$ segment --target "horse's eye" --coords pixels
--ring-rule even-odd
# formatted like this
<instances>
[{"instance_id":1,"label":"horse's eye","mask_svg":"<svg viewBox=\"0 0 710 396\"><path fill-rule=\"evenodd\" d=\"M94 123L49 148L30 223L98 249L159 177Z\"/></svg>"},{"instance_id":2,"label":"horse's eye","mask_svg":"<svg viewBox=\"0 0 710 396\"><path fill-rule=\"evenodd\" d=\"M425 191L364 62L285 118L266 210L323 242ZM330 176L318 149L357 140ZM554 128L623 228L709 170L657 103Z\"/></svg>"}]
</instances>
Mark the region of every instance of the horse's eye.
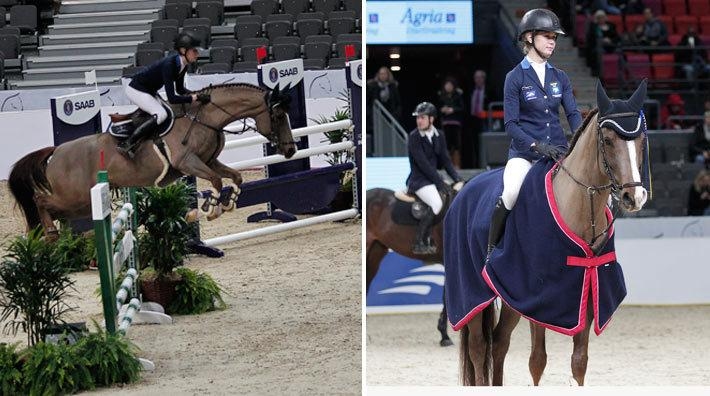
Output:
<instances>
[{"instance_id":1,"label":"horse's eye","mask_svg":"<svg viewBox=\"0 0 710 396\"><path fill-rule=\"evenodd\" d=\"M608 137L604 137L603 142L604 140L604 144L608 146L612 146L613 144L613 143L612 139Z\"/></svg>"}]
</instances>

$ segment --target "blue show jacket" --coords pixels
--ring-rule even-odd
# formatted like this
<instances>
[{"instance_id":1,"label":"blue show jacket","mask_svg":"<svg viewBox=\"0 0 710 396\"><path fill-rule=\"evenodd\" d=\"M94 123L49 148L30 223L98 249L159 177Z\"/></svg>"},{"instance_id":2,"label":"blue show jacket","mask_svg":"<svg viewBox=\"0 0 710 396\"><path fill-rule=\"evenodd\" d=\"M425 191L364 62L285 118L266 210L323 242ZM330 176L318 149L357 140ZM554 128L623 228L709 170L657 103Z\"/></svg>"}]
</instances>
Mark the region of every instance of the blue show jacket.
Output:
<instances>
[{"instance_id":1,"label":"blue show jacket","mask_svg":"<svg viewBox=\"0 0 710 396\"><path fill-rule=\"evenodd\" d=\"M506 76L504 88L504 112L505 130L512 138L509 153L509 158L520 157L530 160L538 160L541 156L530 149L531 144L537 142L550 144L566 148L569 144L561 127L558 110L561 103L573 132L581 125L582 120L573 95L570 81L565 72L552 66L548 61L546 65L545 80L545 87L541 86L539 78L527 59L523 58Z\"/></svg>"},{"instance_id":2,"label":"blue show jacket","mask_svg":"<svg viewBox=\"0 0 710 396\"><path fill-rule=\"evenodd\" d=\"M191 103L193 99L189 96L184 96L187 92L184 86L184 77L188 67L186 67L180 73L180 60L178 54L173 56L168 56L150 65L144 70L134 75L129 85L135 89L149 94L155 96L160 88L164 86L168 102L173 104L186 103Z\"/></svg>"},{"instance_id":3,"label":"blue show jacket","mask_svg":"<svg viewBox=\"0 0 710 396\"><path fill-rule=\"evenodd\" d=\"M417 190L427 185L434 184L441 191L444 187L444 181L436 170L443 167L455 182L461 181L461 178L454 168L448 153L444 135L435 130L431 142L415 128L409 135L408 140L408 148L410 167L411 171L406 182L409 192L413 193Z\"/></svg>"}]
</instances>

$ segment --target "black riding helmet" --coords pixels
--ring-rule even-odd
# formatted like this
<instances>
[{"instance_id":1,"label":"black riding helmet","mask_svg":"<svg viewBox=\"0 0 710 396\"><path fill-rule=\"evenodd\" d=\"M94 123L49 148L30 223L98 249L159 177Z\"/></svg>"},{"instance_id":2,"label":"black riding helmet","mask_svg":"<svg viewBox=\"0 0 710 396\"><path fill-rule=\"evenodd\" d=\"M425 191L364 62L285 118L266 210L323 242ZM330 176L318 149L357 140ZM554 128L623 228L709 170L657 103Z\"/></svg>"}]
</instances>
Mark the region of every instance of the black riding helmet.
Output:
<instances>
[{"instance_id":1,"label":"black riding helmet","mask_svg":"<svg viewBox=\"0 0 710 396\"><path fill-rule=\"evenodd\" d=\"M563 35L567 34L562 29L559 19L554 12L546 9L539 8L537 9L532 9L524 14L520 22L518 30L518 40L523 42L523 35L527 32L544 31L557 33L559 35Z\"/></svg>"},{"instance_id":2,"label":"black riding helmet","mask_svg":"<svg viewBox=\"0 0 710 396\"><path fill-rule=\"evenodd\" d=\"M435 117L437 116L437 112L436 108L432 103L428 102L423 102L419 104L418 104L412 114L413 116L426 115L430 116Z\"/></svg>"},{"instance_id":3,"label":"black riding helmet","mask_svg":"<svg viewBox=\"0 0 710 396\"><path fill-rule=\"evenodd\" d=\"M200 48L200 41L193 33L186 31L182 31L177 37L174 44L174 48L179 51L180 48L189 49L196 48Z\"/></svg>"}]
</instances>

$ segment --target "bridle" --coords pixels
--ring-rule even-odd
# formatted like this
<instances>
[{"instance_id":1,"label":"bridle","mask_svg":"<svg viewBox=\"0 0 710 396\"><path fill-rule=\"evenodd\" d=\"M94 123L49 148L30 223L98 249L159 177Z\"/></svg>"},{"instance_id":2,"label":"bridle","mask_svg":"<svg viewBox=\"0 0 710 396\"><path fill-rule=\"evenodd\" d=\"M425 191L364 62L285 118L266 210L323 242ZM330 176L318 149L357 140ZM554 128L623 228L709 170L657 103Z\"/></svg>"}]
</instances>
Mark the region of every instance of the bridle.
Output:
<instances>
[{"instance_id":1,"label":"bridle","mask_svg":"<svg viewBox=\"0 0 710 396\"><path fill-rule=\"evenodd\" d=\"M191 133L194 124L198 124L218 133L223 133L240 135L248 131L260 132L255 127L248 124L245 119L241 119L242 125L240 130L232 131L210 125L199 119L199 117L202 110L210 104L229 116L228 120L234 120L239 119L237 115L230 112L221 106L211 101L207 103L200 103L195 113L193 114L183 108L183 116L191 120L190 125L186 134L181 143L185 145ZM271 131L265 136L273 148L282 145L295 144L294 140L284 141L280 141L279 137L272 125L275 123L273 110L277 106L266 103L269 112L269 116L272 126Z\"/></svg>"},{"instance_id":2,"label":"bridle","mask_svg":"<svg viewBox=\"0 0 710 396\"><path fill-rule=\"evenodd\" d=\"M602 127L607 123L612 123L618 125L614 120L616 118L634 116L639 116L639 113L631 112L624 113L617 113L598 118L596 127L597 131L597 161L601 157L605 173L609 180L609 183L597 186L593 185L588 185L576 178L563 164L561 160L555 160L558 166L553 173L554 178L561 168L574 182L586 190L590 201L590 220L592 231L592 237L588 245L595 253L602 250L608 240L608 231L612 226L617 217L619 210L619 205L615 207L611 222L607 226L601 233L596 234L596 220L593 200L596 193L609 189L613 199L619 202L621 198L620 193L625 188L643 186L643 182L632 182L620 184L614 175L612 166L608 162L603 140ZM600 236L605 236L606 240L600 247L596 249L591 248ZM641 114L639 122L644 122L642 135L645 140L646 134L645 117Z\"/></svg>"}]
</instances>

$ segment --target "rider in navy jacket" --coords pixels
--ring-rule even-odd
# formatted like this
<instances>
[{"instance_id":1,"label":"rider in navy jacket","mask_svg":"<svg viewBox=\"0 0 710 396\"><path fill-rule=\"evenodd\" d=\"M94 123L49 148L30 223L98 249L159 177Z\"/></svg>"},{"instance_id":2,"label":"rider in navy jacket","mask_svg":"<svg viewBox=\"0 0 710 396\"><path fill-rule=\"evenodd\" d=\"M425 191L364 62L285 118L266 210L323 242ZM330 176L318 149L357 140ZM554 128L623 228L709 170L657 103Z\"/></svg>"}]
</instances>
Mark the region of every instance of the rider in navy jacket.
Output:
<instances>
[{"instance_id":1,"label":"rider in navy jacket","mask_svg":"<svg viewBox=\"0 0 710 396\"><path fill-rule=\"evenodd\" d=\"M428 102L422 102L416 108L412 115L417 117L417 128L410 133L408 139L408 151L411 172L406 181L409 193L417 195L428 207L424 215L420 220L417 234L417 238L413 247L413 254L433 254L437 250L431 243L429 236L434 217L441 211L443 204L439 191L448 192L450 188L439 175L437 169L443 167L455 182L454 189L460 189L463 185L461 177L456 171L448 154L445 137L433 125L436 109L434 105Z\"/></svg>"},{"instance_id":2,"label":"rider in navy jacket","mask_svg":"<svg viewBox=\"0 0 710 396\"><path fill-rule=\"evenodd\" d=\"M575 101L569 79L563 71L554 67L547 62L554 51L558 35L565 35L558 18L553 12L546 9L534 9L527 12L521 19L518 39L523 43L524 59L507 74L504 86L504 118L506 131L511 137L511 144L503 178L503 191L494 209L489 231L488 252L492 251L502 237L507 217L515 204L522 184L533 163L544 157L557 159L566 151L568 144L567 139L562 129L558 112L560 103L564 109L571 128L575 131L581 124L582 120Z\"/></svg>"},{"instance_id":3,"label":"rider in navy jacket","mask_svg":"<svg viewBox=\"0 0 710 396\"><path fill-rule=\"evenodd\" d=\"M141 109L152 116L134 130L132 135L118 145L117 151L133 159L134 150L143 138L151 135L156 127L167 119L168 114L157 98L158 90L164 86L168 101L172 104L188 104L198 100L203 104L209 102L210 98L207 94L198 95L194 94L187 95L188 91L184 88L184 79L188 65L196 62L199 55L198 49L200 41L189 32L182 32L175 41L175 48L177 54L167 56L163 59L152 64L142 71L133 76L132 80L125 89L126 96Z\"/></svg>"}]
</instances>

